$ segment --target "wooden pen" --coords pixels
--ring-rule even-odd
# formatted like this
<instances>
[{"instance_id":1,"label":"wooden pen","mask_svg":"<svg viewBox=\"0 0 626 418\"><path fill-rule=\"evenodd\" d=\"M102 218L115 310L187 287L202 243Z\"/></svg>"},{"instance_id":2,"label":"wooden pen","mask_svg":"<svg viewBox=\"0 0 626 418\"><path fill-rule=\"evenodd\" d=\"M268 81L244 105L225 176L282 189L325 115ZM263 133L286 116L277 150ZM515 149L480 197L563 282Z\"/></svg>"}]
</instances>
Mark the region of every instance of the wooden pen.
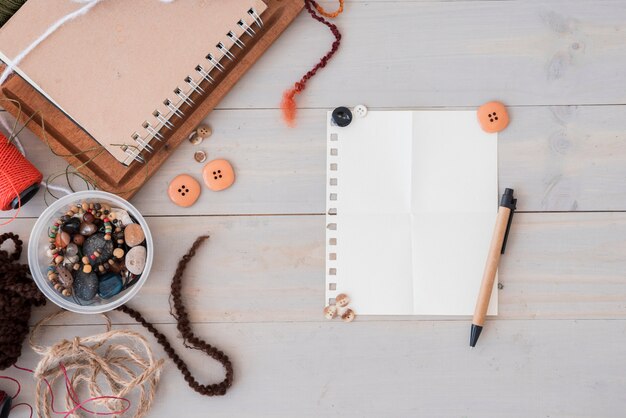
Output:
<instances>
[{"instance_id":1,"label":"wooden pen","mask_svg":"<svg viewBox=\"0 0 626 418\"><path fill-rule=\"evenodd\" d=\"M480 288L472 322L470 336L470 346L474 347L481 333L485 320L501 254L504 253L507 240L513 215L516 208L517 199L513 197L514 190L506 188L501 199L494 230Z\"/></svg>"}]
</instances>

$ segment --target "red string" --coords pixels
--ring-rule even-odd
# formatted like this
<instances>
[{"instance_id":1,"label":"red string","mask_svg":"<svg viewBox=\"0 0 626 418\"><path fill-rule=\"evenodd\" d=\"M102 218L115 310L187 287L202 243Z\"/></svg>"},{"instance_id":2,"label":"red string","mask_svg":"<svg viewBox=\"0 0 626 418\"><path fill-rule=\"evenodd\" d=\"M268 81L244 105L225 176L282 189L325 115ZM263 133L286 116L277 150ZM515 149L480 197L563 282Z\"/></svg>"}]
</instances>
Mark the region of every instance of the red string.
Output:
<instances>
[{"instance_id":1,"label":"red string","mask_svg":"<svg viewBox=\"0 0 626 418\"><path fill-rule=\"evenodd\" d=\"M17 390L14 396L12 396L12 399L15 399L19 394L21 390L21 385L19 381L18 380L8 376L0 376L0 379L3 379L13 381L17 386Z\"/></svg>"},{"instance_id":2,"label":"red string","mask_svg":"<svg viewBox=\"0 0 626 418\"><path fill-rule=\"evenodd\" d=\"M13 405L10 410L11 411L20 406L26 406L29 408L30 412L29 418L32 418L33 416L33 409L31 405L27 403L20 403Z\"/></svg>"},{"instance_id":3,"label":"red string","mask_svg":"<svg viewBox=\"0 0 626 418\"><path fill-rule=\"evenodd\" d=\"M312 18L327 26L335 37L335 40L332 44L331 48L312 69L307 72L299 81L294 84L294 87L284 92L281 107L284 119L289 126L294 126L297 110L297 106L295 100L295 96L304 90L308 81L322 68L326 66L328 62L337 51L340 45L341 35L336 25L328 21L316 13L313 7L320 7L312 0L305 0L305 8Z\"/></svg>"},{"instance_id":4,"label":"red string","mask_svg":"<svg viewBox=\"0 0 626 418\"><path fill-rule=\"evenodd\" d=\"M129 410L131 406L130 400L121 397L111 396L102 396L89 398L80 402L78 396L71 384L71 380L63 363L59 363L59 366L64 374L66 389L75 405L70 411L57 411L54 406L55 399L54 396L54 392L50 383L46 378L42 379L47 386L51 397L51 410L56 414L64 414L64 418L68 417L74 413L79 409L91 414L104 416L111 415L117 415L122 414ZM85 408L85 404L99 400L119 400L126 403L126 407L120 411L102 412L92 411L92 410ZM13 367L34 374L34 371L30 369L18 366L14 363ZM0 376L14 381L20 386L18 381L9 377ZM30 407L32 416L32 406L25 404ZM23 404L18 404L18 406Z\"/></svg>"},{"instance_id":5,"label":"red string","mask_svg":"<svg viewBox=\"0 0 626 418\"><path fill-rule=\"evenodd\" d=\"M38 184L42 181L43 176L19 151L1 132L0 135L0 175L0 210L6 211L12 209L11 203L17 196L18 200L18 207L12 218L0 225L6 225L16 218L21 207L21 200L19 194L27 188L34 184Z\"/></svg>"}]
</instances>

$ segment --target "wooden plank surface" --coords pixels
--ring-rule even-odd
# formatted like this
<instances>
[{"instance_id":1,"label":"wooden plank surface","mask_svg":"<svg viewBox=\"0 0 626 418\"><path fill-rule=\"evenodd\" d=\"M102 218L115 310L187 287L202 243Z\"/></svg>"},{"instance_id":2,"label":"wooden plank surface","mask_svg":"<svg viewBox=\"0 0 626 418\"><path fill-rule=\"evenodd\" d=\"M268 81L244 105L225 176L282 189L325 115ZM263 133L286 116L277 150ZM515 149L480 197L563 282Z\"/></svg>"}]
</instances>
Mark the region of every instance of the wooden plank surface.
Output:
<instances>
[{"instance_id":1,"label":"wooden plank surface","mask_svg":"<svg viewBox=\"0 0 626 418\"><path fill-rule=\"evenodd\" d=\"M311 81L299 102L303 107L333 108L342 103L387 107L477 106L496 97L511 105L547 105L622 104L626 102L626 91L616 87L623 84L623 70L626 53L626 11L622 2L609 0L588 2L561 0L557 1L503 1L368 2L347 2L345 13L336 21L343 33L341 50L332 63ZM302 76L328 49L332 40L330 33L325 36L319 24L303 13L221 104L219 108L277 108L283 91ZM329 2L328 8L337 3Z\"/></svg>"},{"instance_id":2,"label":"wooden plank surface","mask_svg":"<svg viewBox=\"0 0 626 418\"><path fill-rule=\"evenodd\" d=\"M215 134L200 146L213 158L230 158L239 176L233 189L215 194L205 189L198 203L190 209L177 208L164 197L167 184L177 173L188 172L200 179L200 166L191 159L195 147L185 143L133 199L157 236L155 266L146 285L131 303L174 339L176 334L168 306L168 285L178 260L201 230L213 236L189 267L184 292L197 331L231 355L236 371L235 385L226 398L205 399L190 391L169 362L150 417L189 416L281 416L560 417L622 417L624 409L626 326L626 178L626 115L623 68L626 57L626 9L620 1L476 1L349 1L338 23L345 37L338 57L312 81L299 101L301 108L296 129L283 126L277 106L282 92L325 52L331 39L318 24L303 13L207 120ZM350 325L323 320L325 111L339 105L367 104L371 109L410 108L472 108L492 98L508 104L512 123L499 137L499 180L501 188L514 187L521 201L512 232L500 273L500 316L489 320L476 350L467 349L469 318L360 318ZM27 132L21 136L31 161L47 175L60 172L66 166ZM47 341L98 332L97 317L79 316L47 331ZM21 218L0 231L12 230L25 238L45 205L40 196L22 209ZM196 353L184 353L200 377L221 379L217 369ZM21 378L25 399L32 399L32 381L11 369L6 374ZM19 364L33 367L37 357L27 348ZM138 329L128 318L116 313L114 323ZM56 309L50 305L35 312L34 320Z\"/></svg>"},{"instance_id":3,"label":"wooden plank surface","mask_svg":"<svg viewBox=\"0 0 626 418\"><path fill-rule=\"evenodd\" d=\"M139 310L152 320L161 323L173 323L168 304L169 286L177 263L198 234L209 233L211 238L188 268L184 281L185 299L193 322L323 322L324 286L324 216L303 216L149 217L148 222L155 237L155 262L148 282L129 305ZM498 320L513 319L626 319L626 213L562 213L546 214L530 213L515 215L506 255L502 259L500 278L501 284ZM34 220L17 220L11 229L27 237ZM70 323L100 323L97 317L83 316ZM36 311L35 319L57 309L52 305ZM413 317L385 317L386 320L413 320ZM378 316L359 320L381 320ZM466 322L468 318L456 318Z\"/></svg>"},{"instance_id":4,"label":"wooden plank surface","mask_svg":"<svg viewBox=\"0 0 626 418\"><path fill-rule=\"evenodd\" d=\"M222 349L233 361L235 376L233 389L224 398L204 398L189 389L171 361L167 362L150 417L335 417L479 417L483 418L542 417L560 418L583 417L623 417L626 401L623 395L626 382L622 367L626 361L626 320L575 321L496 321L484 330L479 346L471 350L467 345L468 323L451 321L357 322L347 325L341 322L315 323L251 323L195 325L196 333ZM223 376L220 367L207 360L198 351L186 350L181 354L193 367L193 373L203 382L218 382ZM44 334L44 344L52 344L63 338L91 335L102 331L102 326L82 327L49 327ZM25 384L20 400L31 400L33 383L26 373L10 370L11 375L19 378ZM160 329L182 350L174 325L159 325ZM33 367L38 360L35 354L27 350L18 363L23 367ZM144 333L136 324L131 329Z\"/></svg>"},{"instance_id":5,"label":"wooden plank surface","mask_svg":"<svg viewBox=\"0 0 626 418\"><path fill-rule=\"evenodd\" d=\"M215 130L212 137L198 146L183 144L146 185L131 201L145 215L294 214L324 213L325 205L325 110L307 109L300 112L298 128L291 129L276 121L278 110L238 110L216 111L206 120ZM577 211L626 210L626 162L626 106L561 106L537 107L509 107L512 123L499 137L499 181L501 188L514 187L519 197L519 211ZM210 158L228 158L236 169L237 181L233 188L218 194L204 188L198 203L190 208L177 207L167 199L166 190L170 180L184 171L201 180L202 165L192 159L196 149L204 149ZM66 166L63 160L52 155L43 144L28 131L19 136L28 152L29 159L47 175L63 172ZM36 217L45 207L42 192L21 210L23 216ZM12 212L2 212L1 217L12 216ZM56 180L64 184L64 177Z\"/></svg>"}]
</instances>

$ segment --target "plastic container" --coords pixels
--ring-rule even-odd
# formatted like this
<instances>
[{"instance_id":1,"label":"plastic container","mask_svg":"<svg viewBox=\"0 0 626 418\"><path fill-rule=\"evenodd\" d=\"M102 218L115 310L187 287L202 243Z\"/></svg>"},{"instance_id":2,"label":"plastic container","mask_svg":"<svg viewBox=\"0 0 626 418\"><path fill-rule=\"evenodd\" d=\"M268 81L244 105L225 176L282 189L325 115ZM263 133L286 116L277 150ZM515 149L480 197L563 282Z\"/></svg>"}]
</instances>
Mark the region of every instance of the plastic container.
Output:
<instances>
[{"instance_id":1,"label":"plastic container","mask_svg":"<svg viewBox=\"0 0 626 418\"><path fill-rule=\"evenodd\" d=\"M125 200L113 194L101 191L82 191L64 197L51 204L40 216L34 226L30 236L28 247L28 262L34 281L42 292L50 301L63 308L78 313L93 314L106 312L124 304L134 297L148 278L153 260L153 240L148 226L144 219L137 209ZM112 207L126 210L141 226L145 234L145 244L147 255L145 267L137 282L132 286L109 299L103 300L99 298L91 304L80 305L71 297L66 297L56 291L47 278L47 269L51 260L46 254L49 244L48 229L56 219L64 215L70 206L81 202L94 203L98 202L108 204Z\"/></svg>"}]
</instances>

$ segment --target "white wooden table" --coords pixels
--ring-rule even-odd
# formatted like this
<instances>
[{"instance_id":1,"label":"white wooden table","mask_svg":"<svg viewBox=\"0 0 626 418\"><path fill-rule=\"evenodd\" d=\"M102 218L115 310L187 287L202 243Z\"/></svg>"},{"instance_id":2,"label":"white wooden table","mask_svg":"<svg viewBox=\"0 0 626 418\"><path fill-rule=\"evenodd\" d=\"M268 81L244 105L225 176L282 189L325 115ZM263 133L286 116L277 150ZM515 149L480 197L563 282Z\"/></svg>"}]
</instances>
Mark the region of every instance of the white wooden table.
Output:
<instances>
[{"instance_id":1,"label":"white wooden table","mask_svg":"<svg viewBox=\"0 0 626 418\"><path fill-rule=\"evenodd\" d=\"M626 5L619 1L352 1L347 2L345 12L337 21L344 36L339 54L310 84L299 102L301 108L296 129L285 128L277 108L282 91L324 53L332 39L325 29L303 13L207 119L215 134L201 145L211 157L231 159L239 178L233 188L217 194L204 190L198 203L187 209L174 206L165 195L168 181L185 171L200 177L201 166L193 161L194 146L185 143L132 201L147 217L156 241L157 257L149 280L132 304L174 339L177 333L168 306L168 286L179 258L202 231L213 236L187 270L184 293L197 333L228 352L235 366L235 384L225 398L205 398L191 391L169 361L151 417L417 417L623 417L626 412L626 38ZM325 111L340 105L366 104L370 108L473 108L494 98L506 102L513 122L499 137L499 188L514 187L519 197L519 209L501 268L500 315L487 323L477 348L468 349L469 318L360 318L352 324L322 318L324 280ZM98 317L73 316L63 325L47 328L46 341L100 332ZM65 164L29 133L21 136L31 161L47 175L63 169ZM19 219L6 228L26 238L44 204L40 197L24 207ZM196 352L184 351L184 355L202 381L221 381L221 370ZM32 383L27 375L8 371L26 383L22 400L32 400ZM124 316L111 315L118 327L145 331ZM37 357L26 345L19 364L34 367ZM50 304L35 312L33 321L57 309Z\"/></svg>"}]
</instances>

